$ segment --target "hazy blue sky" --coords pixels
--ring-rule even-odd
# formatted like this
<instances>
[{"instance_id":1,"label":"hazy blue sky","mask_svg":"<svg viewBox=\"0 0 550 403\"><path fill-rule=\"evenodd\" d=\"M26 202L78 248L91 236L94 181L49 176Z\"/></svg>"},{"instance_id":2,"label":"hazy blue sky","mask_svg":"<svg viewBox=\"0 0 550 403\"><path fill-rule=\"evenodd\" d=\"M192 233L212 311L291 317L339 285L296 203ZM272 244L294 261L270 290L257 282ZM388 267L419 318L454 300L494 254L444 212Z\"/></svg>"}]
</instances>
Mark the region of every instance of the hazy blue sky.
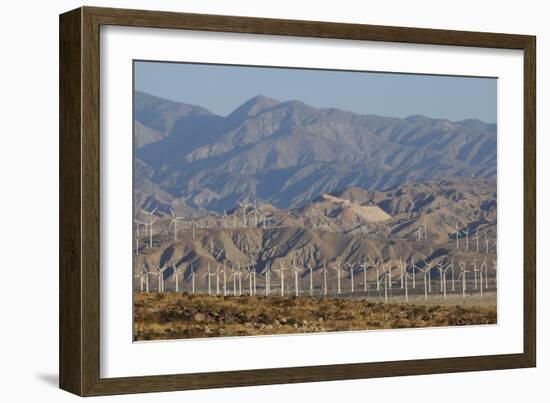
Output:
<instances>
[{"instance_id":1,"label":"hazy blue sky","mask_svg":"<svg viewBox=\"0 0 550 403\"><path fill-rule=\"evenodd\" d=\"M153 62L134 62L135 89L169 99L202 106L217 114L225 116L247 100L257 95L262 95L282 101L299 100L316 107L333 107L359 113L398 117L420 114L436 118L445 118L453 121L474 118L491 123L496 122L497 110L497 79L479 78L335 71L194 64Z\"/></svg>"}]
</instances>

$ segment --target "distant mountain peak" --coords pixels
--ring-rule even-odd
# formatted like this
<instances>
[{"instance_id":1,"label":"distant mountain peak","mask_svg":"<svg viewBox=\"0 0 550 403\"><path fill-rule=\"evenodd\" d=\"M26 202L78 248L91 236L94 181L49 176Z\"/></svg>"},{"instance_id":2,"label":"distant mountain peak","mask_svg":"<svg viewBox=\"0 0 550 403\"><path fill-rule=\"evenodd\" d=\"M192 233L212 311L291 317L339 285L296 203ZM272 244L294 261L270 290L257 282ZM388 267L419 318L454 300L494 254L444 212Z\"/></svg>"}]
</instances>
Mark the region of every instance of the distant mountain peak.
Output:
<instances>
[{"instance_id":1,"label":"distant mountain peak","mask_svg":"<svg viewBox=\"0 0 550 403\"><path fill-rule=\"evenodd\" d=\"M241 118L246 117L253 116L257 114L266 109L274 107L280 103L280 102L274 99L262 95L258 95L243 103L243 104L234 110L228 117Z\"/></svg>"}]
</instances>

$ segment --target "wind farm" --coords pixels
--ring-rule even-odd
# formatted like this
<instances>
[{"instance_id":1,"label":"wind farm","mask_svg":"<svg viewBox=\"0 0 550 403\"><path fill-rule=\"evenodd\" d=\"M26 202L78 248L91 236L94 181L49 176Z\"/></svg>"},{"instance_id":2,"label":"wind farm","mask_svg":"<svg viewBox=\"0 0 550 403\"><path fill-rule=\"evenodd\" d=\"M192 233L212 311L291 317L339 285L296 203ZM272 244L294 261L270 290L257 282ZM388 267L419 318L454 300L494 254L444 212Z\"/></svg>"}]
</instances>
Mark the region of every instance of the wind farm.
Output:
<instances>
[{"instance_id":1,"label":"wind farm","mask_svg":"<svg viewBox=\"0 0 550 403\"><path fill-rule=\"evenodd\" d=\"M163 99L145 93L135 92L133 220L132 240L134 308L134 337L135 341L277 334L497 324L497 246L496 125L473 119L454 121L415 115L402 119L352 113L332 108L316 108L299 101L281 101L257 95L226 116L219 116L202 107Z\"/></svg>"}]
</instances>

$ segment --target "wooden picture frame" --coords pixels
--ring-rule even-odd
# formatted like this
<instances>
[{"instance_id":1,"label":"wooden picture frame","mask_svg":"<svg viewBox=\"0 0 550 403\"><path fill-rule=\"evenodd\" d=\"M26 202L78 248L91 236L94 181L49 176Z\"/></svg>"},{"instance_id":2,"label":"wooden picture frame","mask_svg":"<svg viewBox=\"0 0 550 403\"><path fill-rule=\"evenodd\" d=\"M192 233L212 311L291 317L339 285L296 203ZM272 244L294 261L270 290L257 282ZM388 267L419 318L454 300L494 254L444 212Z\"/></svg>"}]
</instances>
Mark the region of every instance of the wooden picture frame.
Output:
<instances>
[{"instance_id":1,"label":"wooden picture frame","mask_svg":"<svg viewBox=\"0 0 550 403\"><path fill-rule=\"evenodd\" d=\"M289 383L487 370L534 367L536 363L536 294L535 279L536 257L536 150L535 146L536 80L536 42L534 36L348 24L134 10L83 7L60 15L60 312L60 388L78 395L85 396ZM160 28L342 39L506 49L516 49L524 51L524 239L523 296L524 300L523 353L499 355L299 367L116 378L100 378L99 256L100 232L99 112L100 29L102 25Z\"/></svg>"}]
</instances>

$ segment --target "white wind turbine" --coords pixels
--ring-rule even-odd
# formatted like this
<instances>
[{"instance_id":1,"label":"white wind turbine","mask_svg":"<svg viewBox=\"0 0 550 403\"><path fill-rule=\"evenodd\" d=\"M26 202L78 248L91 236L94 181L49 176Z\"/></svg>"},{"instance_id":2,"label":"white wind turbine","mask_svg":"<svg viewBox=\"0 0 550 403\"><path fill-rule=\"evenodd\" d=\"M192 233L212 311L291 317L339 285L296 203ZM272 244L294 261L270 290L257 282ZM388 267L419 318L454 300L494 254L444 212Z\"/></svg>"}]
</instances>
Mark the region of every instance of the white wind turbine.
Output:
<instances>
[{"instance_id":1,"label":"white wind turbine","mask_svg":"<svg viewBox=\"0 0 550 403\"><path fill-rule=\"evenodd\" d=\"M196 272L195 274L193 263L191 263L190 271L190 275L192 284L192 294L195 294L195 290L196 290L195 286L196 282L195 278L196 276Z\"/></svg>"},{"instance_id":2,"label":"white wind turbine","mask_svg":"<svg viewBox=\"0 0 550 403\"><path fill-rule=\"evenodd\" d=\"M411 265L412 281L413 289L417 288L416 287L416 277L415 270L418 271L421 269L417 266L416 265L413 258L411 256Z\"/></svg>"},{"instance_id":3,"label":"white wind turbine","mask_svg":"<svg viewBox=\"0 0 550 403\"><path fill-rule=\"evenodd\" d=\"M466 252L470 251L469 250L469 229L467 226L464 231L463 229L463 234L465 235L466 247Z\"/></svg>"},{"instance_id":4,"label":"white wind turbine","mask_svg":"<svg viewBox=\"0 0 550 403\"><path fill-rule=\"evenodd\" d=\"M375 262L376 274L376 290L379 291L380 289L380 278L379 265L382 260L380 256Z\"/></svg>"},{"instance_id":5,"label":"white wind turbine","mask_svg":"<svg viewBox=\"0 0 550 403\"><path fill-rule=\"evenodd\" d=\"M243 226L246 227L247 227L247 210L252 204L248 202L244 202L244 199L243 202L241 202L237 201L238 205L242 207L243 211Z\"/></svg>"},{"instance_id":6,"label":"white wind turbine","mask_svg":"<svg viewBox=\"0 0 550 403\"><path fill-rule=\"evenodd\" d=\"M269 297L270 291L271 277L273 274L271 270L269 262L266 265L266 267L263 273L265 280L265 295Z\"/></svg>"},{"instance_id":7,"label":"white wind turbine","mask_svg":"<svg viewBox=\"0 0 550 403\"><path fill-rule=\"evenodd\" d=\"M227 288L227 273L226 260L224 260L223 265L223 267L221 271L223 280L223 295L226 296L228 295Z\"/></svg>"},{"instance_id":8,"label":"white wind turbine","mask_svg":"<svg viewBox=\"0 0 550 403\"><path fill-rule=\"evenodd\" d=\"M481 285L482 289L483 287L483 272L485 272L485 289L488 289L488 270L487 259L485 258L482 263L480 267Z\"/></svg>"},{"instance_id":9,"label":"white wind turbine","mask_svg":"<svg viewBox=\"0 0 550 403\"><path fill-rule=\"evenodd\" d=\"M139 278L140 280L140 291L143 292L149 292L149 273L145 265L142 265L142 269L140 273L134 276L135 278Z\"/></svg>"},{"instance_id":10,"label":"white wind turbine","mask_svg":"<svg viewBox=\"0 0 550 403\"><path fill-rule=\"evenodd\" d=\"M178 228L177 223L178 225L178 220L183 220L184 218L185 217L180 217L175 215L174 211L170 207L170 211L173 218L172 219L170 222L169 227L173 225L174 227L174 240L176 241L178 240L177 236L178 232Z\"/></svg>"},{"instance_id":11,"label":"white wind turbine","mask_svg":"<svg viewBox=\"0 0 550 403\"><path fill-rule=\"evenodd\" d=\"M294 260L293 261L293 268L292 268L294 276L295 288L295 296L299 296L299 273L300 273L304 270L299 268L298 268Z\"/></svg>"},{"instance_id":12,"label":"white wind turbine","mask_svg":"<svg viewBox=\"0 0 550 403\"><path fill-rule=\"evenodd\" d=\"M280 276L281 285L280 292L282 298L284 295L284 273L286 270L286 269L283 263L280 263L280 266L278 270L273 270L276 272L281 273L279 274Z\"/></svg>"},{"instance_id":13,"label":"white wind turbine","mask_svg":"<svg viewBox=\"0 0 550 403\"><path fill-rule=\"evenodd\" d=\"M486 254L489 254L489 240L487 235L487 231L485 231L485 240L486 250Z\"/></svg>"},{"instance_id":14,"label":"white wind turbine","mask_svg":"<svg viewBox=\"0 0 550 403\"><path fill-rule=\"evenodd\" d=\"M458 223L459 222L455 221L455 231L451 233L451 235L456 234L456 247L457 251L460 250L459 245L459 240L460 232L458 228Z\"/></svg>"},{"instance_id":15,"label":"white wind turbine","mask_svg":"<svg viewBox=\"0 0 550 403\"><path fill-rule=\"evenodd\" d=\"M308 267L309 273L309 282L310 296L314 295L313 294L313 267L308 264L306 264L307 269Z\"/></svg>"},{"instance_id":16,"label":"white wind turbine","mask_svg":"<svg viewBox=\"0 0 550 403\"><path fill-rule=\"evenodd\" d=\"M451 273L451 289L453 293L455 290L455 283L454 264L454 256L451 260L450 264L447 267L448 270L450 267Z\"/></svg>"},{"instance_id":17,"label":"white wind turbine","mask_svg":"<svg viewBox=\"0 0 550 403\"><path fill-rule=\"evenodd\" d=\"M476 253L479 253L479 234L477 228L476 231L472 237L472 239L475 239L476 243Z\"/></svg>"},{"instance_id":18,"label":"white wind turbine","mask_svg":"<svg viewBox=\"0 0 550 403\"><path fill-rule=\"evenodd\" d=\"M180 265L180 269L177 268L176 265L175 263L173 267L174 268L175 284L175 290L177 294L179 291L179 275L181 272L182 276L182 291L183 289L183 279L184 279L183 275L184 271L182 267Z\"/></svg>"},{"instance_id":19,"label":"white wind turbine","mask_svg":"<svg viewBox=\"0 0 550 403\"><path fill-rule=\"evenodd\" d=\"M250 266L246 266L245 271L245 280L248 279L249 281L249 295L252 296L253 294L253 279L252 272L255 270Z\"/></svg>"},{"instance_id":20,"label":"white wind turbine","mask_svg":"<svg viewBox=\"0 0 550 403\"><path fill-rule=\"evenodd\" d=\"M368 255L365 260L361 265L361 266L363 269L363 274L364 292L368 292L368 282L367 277L368 259Z\"/></svg>"},{"instance_id":21,"label":"white wind turbine","mask_svg":"<svg viewBox=\"0 0 550 403\"><path fill-rule=\"evenodd\" d=\"M234 265L232 263L231 268L231 272L229 276L229 277L233 279L233 296L237 296L237 270L236 270Z\"/></svg>"},{"instance_id":22,"label":"white wind turbine","mask_svg":"<svg viewBox=\"0 0 550 403\"><path fill-rule=\"evenodd\" d=\"M323 283L324 295L326 296L328 292L327 283L327 274L328 270L326 266L326 260L323 261L323 266L322 270L323 274Z\"/></svg>"},{"instance_id":23,"label":"white wind turbine","mask_svg":"<svg viewBox=\"0 0 550 403\"><path fill-rule=\"evenodd\" d=\"M149 247L152 248L153 246L153 225L155 221L156 223L157 218L153 219L155 211L156 212L158 208L157 206L155 209L150 212L143 210L141 211L148 216L149 221L147 225L148 225L149 229L149 238L150 242L149 243Z\"/></svg>"},{"instance_id":24,"label":"white wind turbine","mask_svg":"<svg viewBox=\"0 0 550 403\"><path fill-rule=\"evenodd\" d=\"M441 285L442 285L441 290L443 294L443 299L447 299L447 284L446 275L447 271L453 267L451 264L448 265L444 267L444 266L443 262L439 262L442 264L438 264L437 270L438 269L440 273L440 277Z\"/></svg>"},{"instance_id":25,"label":"white wind turbine","mask_svg":"<svg viewBox=\"0 0 550 403\"><path fill-rule=\"evenodd\" d=\"M169 268L166 266L162 267L162 269L159 265L156 272L151 274L158 276L158 292L160 293L164 292L164 272Z\"/></svg>"},{"instance_id":26,"label":"white wind turbine","mask_svg":"<svg viewBox=\"0 0 550 403\"><path fill-rule=\"evenodd\" d=\"M421 241L422 237L422 224L420 224L417 228L417 241Z\"/></svg>"},{"instance_id":27,"label":"white wind turbine","mask_svg":"<svg viewBox=\"0 0 550 403\"><path fill-rule=\"evenodd\" d=\"M475 258L473 264L472 262L474 277L474 289L477 290L478 288L478 277L477 272L478 274L479 270L477 266L477 258Z\"/></svg>"},{"instance_id":28,"label":"white wind turbine","mask_svg":"<svg viewBox=\"0 0 550 403\"><path fill-rule=\"evenodd\" d=\"M347 266L350 273L350 278L351 292L353 295L354 291L354 266L356 266L352 263L346 263Z\"/></svg>"},{"instance_id":29,"label":"white wind turbine","mask_svg":"<svg viewBox=\"0 0 550 403\"><path fill-rule=\"evenodd\" d=\"M207 278L208 290L208 294L210 295L212 294L211 283L211 278L216 274L210 271L210 264L208 261L207 267L207 271L203 276L203 278Z\"/></svg>"},{"instance_id":30,"label":"white wind turbine","mask_svg":"<svg viewBox=\"0 0 550 403\"><path fill-rule=\"evenodd\" d=\"M404 271L401 272L400 281L401 279L401 284L404 285L405 295L405 301L407 301L409 300L408 289L408 279L413 277L408 273L408 272L406 268L406 258L405 261L404 265L405 265Z\"/></svg>"},{"instance_id":31,"label":"white wind turbine","mask_svg":"<svg viewBox=\"0 0 550 403\"><path fill-rule=\"evenodd\" d=\"M419 269L424 275L424 291L425 299L427 302L428 298L428 294L429 290L428 285L428 277L430 276L429 272L430 273L432 268L430 263L425 263L427 264L423 267L425 268L419 268Z\"/></svg>"},{"instance_id":32,"label":"white wind turbine","mask_svg":"<svg viewBox=\"0 0 550 403\"><path fill-rule=\"evenodd\" d=\"M216 295L220 295L220 273L221 273L219 264L217 264L216 269L216 270L214 273L216 280Z\"/></svg>"},{"instance_id":33,"label":"white wind turbine","mask_svg":"<svg viewBox=\"0 0 550 403\"><path fill-rule=\"evenodd\" d=\"M341 272L340 263L338 262L336 263L337 281L337 293L340 294L341 292Z\"/></svg>"},{"instance_id":34,"label":"white wind turbine","mask_svg":"<svg viewBox=\"0 0 550 403\"><path fill-rule=\"evenodd\" d=\"M135 239L136 245L136 255L139 255L139 238L141 234L141 227L143 226L145 229L145 233L147 233L147 223L141 221L136 219L134 219L134 221L136 224L136 235Z\"/></svg>"},{"instance_id":35,"label":"white wind turbine","mask_svg":"<svg viewBox=\"0 0 550 403\"><path fill-rule=\"evenodd\" d=\"M384 271L382 274L382 277L384 281L384 295L385 303L389 302L388 301L388 282L389 278L388 276L388 272Z\"/></svg>"},{"instance_id":36,"label":"white wind turbine","mask_svg":"<svg viewBox=\"0 0 550 403\"><path fill-rule=\"evenodd\" d=\"M443 293L444 285L444 264L443 260L442 260L438 262L435 268L439 271L440 276L440 292Z\"/></svg>"},{"instance_id":37,"label":"white wind turbine","mask_svg":"<svg viewBox=\"0 0 550 403\"><path fill-rule=\"evenodd\" d=\"M406 269L406 258L404 264L402 258L400 255L398 265L400 272L400 278L399 276L400 282L400 288L403 289L404 287L404 282L403 273Z\"/></svg>"},{"instance_id":38,"label":"white wind turbine","mask_svg":"<svg viewBox=\"0 0 550 403\"><path fill-rule=\"evenodd\" d=\"M466 270L466 263L463 261L459 261L460 274L459 275L458 280L462 279L462 297L466 299L466 294L467 282L466 275L469 271Z\"/></svg>"}]
</instances>

